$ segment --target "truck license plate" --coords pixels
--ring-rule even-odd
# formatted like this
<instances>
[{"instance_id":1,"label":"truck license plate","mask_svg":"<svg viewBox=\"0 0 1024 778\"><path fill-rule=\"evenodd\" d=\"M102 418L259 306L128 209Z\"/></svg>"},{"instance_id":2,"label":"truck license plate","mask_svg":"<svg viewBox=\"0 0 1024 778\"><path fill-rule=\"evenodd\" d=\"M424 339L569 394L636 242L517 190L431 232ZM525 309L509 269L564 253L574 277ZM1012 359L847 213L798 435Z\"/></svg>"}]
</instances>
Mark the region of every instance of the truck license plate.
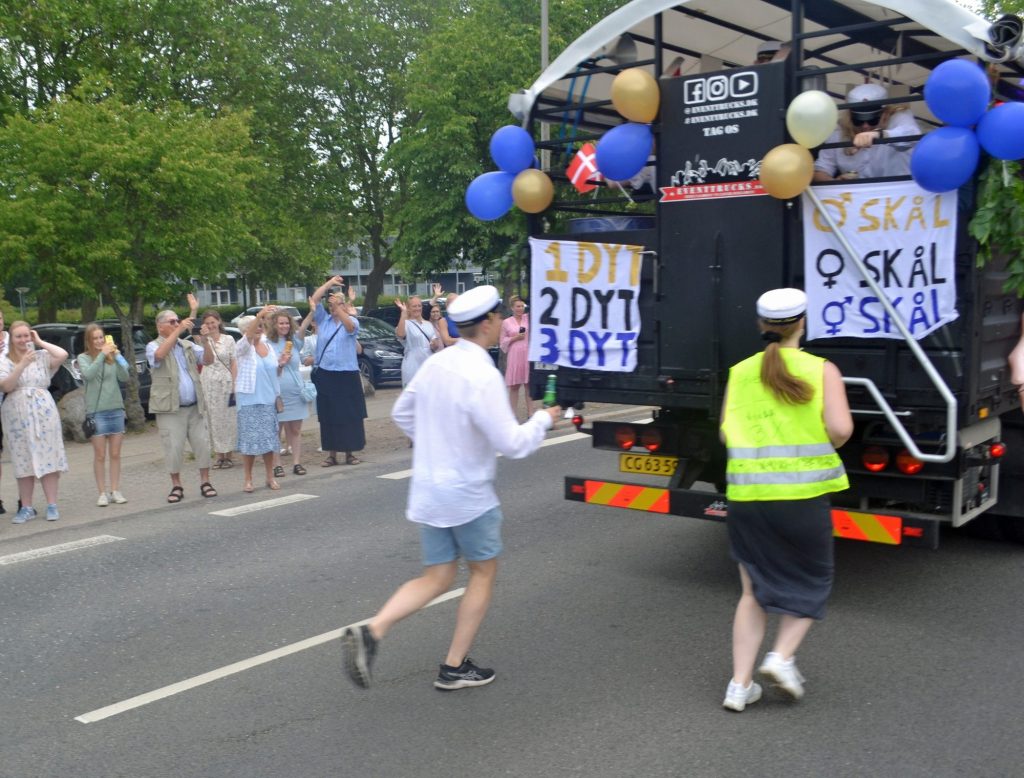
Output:
<instances>
[{"instance_id":1,"label":"truck license plate","mask_svg":"<svg viewBox=\"0 0 1024 778\"><path fill-rule=\"evenodd\" d=\"M678 457L668 456L661 456L646 454L638 454L620 453L619 468L620 472L670 476L674 474L678 461Z\"/></svg>"}]
</instances>

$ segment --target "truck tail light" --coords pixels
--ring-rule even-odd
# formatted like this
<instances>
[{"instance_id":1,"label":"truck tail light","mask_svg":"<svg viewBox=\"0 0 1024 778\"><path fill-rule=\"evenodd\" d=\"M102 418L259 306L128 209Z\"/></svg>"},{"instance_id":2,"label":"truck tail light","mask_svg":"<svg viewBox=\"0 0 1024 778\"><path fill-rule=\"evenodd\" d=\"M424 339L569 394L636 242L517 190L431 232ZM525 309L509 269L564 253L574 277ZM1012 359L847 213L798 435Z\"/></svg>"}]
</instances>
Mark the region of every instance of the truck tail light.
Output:
<instances>
[{"instance_id":1,"label":"truck tail light","mask_svg":"<svg viewBox=\"0 0 1024 778\"><path fill-rule=\"evenodd\" d=\"M616 442L619 447L624 450L628 450L632 449L636 441L636 435L634 429L630 426L622 425L616 428L615 437Z\"/></svg>"},{"instance_id":2,"label":"truck tail light","mask_svg":"<svg viewBox=\"0 0 1024 778\"><path fill-rule=\"evenodd\" d=\"M880 446L870 446L863 449L861 460L864 467L870 472L879 472L885 469L889 465L890 457L888 450Z\"/></svg>"},{"instance_id":3,"label":"truck tail light","mask_svg":"<svg viewBox=\"0 0 1024 778\"><path fill-rule=\"evenodd\" d=\"M1004 443L1000 442L995 442L989 445L989 456L995 459L1002 458L1006 452L1006 447Z\"/></svg>"},{"instance_id":4,"label":"truck tail light","mask_svg":"<svg viewBox=\"0 0 1024 778\"><path fill-rule=\"evenodd\" d=\"M911 455L908 450L904 449L896 455L896 465L901 472L907 475L914 475L921 471L925 464Z\"/></svg>"},{"instance_id":5,"label":"truck tail light","mask_svg":"<svg viewBox=\"0 0 1024 778\"><path fill-rule=\"evenodd\" d=\"M660 429L654 428L645 428L642 432L640 437L641 445L652 453L656 453L662 446L662 434Z\"/></svg>"}]
</instances>

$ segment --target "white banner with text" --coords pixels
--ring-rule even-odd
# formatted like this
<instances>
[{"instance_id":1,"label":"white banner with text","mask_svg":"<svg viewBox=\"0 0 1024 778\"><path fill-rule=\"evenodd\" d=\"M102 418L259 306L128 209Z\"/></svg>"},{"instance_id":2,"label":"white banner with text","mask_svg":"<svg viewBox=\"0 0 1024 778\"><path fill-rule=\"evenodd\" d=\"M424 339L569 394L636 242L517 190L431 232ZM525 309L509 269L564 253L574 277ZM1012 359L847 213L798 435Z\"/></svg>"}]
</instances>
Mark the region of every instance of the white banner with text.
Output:
<instances>
[{"instance_id":1,"label":"white banner with text","mask_svg":"<svg viewBox=\"0 0 1024 778\"><path fill-rule=\"evenodd\" d=\"M958 317L955 305L955 250L957 207L957 192L934 194L911 182L840 184L815 187L815 192L872 277L882 289L914 338L918 340ZM808 296L807 339L846 337L899 339L903 337L857 268L848 260L837 239L808 198L803 198L805 289Z\"/></svg>"},{"instance_id":2,"label":"white banner with text","mask_svg":"<svg viewBox=\"0 0 1024 778\"><path fill-rule=\"evenodd\" d=\"M639 295L643 247L620 244L550 240L531 238L531 295L533 299L528 357L532 361L561 366L628 373L636 369L636 345L640 330Z\"/></svg>"}]
</instances>

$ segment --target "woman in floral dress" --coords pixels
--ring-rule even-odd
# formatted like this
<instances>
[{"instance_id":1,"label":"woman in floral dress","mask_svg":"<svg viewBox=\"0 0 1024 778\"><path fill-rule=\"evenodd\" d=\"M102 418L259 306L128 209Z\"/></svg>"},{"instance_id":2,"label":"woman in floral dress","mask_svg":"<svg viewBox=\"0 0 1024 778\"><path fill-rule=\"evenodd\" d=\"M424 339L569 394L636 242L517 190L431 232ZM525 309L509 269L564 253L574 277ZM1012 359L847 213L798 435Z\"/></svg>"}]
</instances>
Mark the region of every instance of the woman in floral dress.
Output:
<instances>
[{"instance_id":1,"label":"woman in floral dress","mask_svg":"<svg viewBox=\"0 0 1024 778\"><path fill-rule=\"evenodd\" d=\"M14 321L9 330L10 344L8 354L0 360L0 390L6 395L2 407L3 428L7 438L22 506L12 522L20 525L38 515L32 504L35 480L40 480L47 502L46 520L53 521L60 519L57 502L60 473L68 470L63 440L60 415L48 388L53 375L68 357L68 353L57 345L46 343L25 321Z\"/></svg>"},{"instance_id":2,"label":"woman in floral dress","mask_svg":"<svg viewBox=\"0 0 1024 778\"><path fill-rule=\"evenodd\" d=\"M204 366L199 378L206 398L207 418L212 441L212 448L216 455L215 469L233 467L232 454L237 442L237 414L229 405L237 374L235 339L224 333L222 318L216 310L208 310L203 314L202 325L214 346L215 357L212 364Z\"/></svg>"}]
</instances>

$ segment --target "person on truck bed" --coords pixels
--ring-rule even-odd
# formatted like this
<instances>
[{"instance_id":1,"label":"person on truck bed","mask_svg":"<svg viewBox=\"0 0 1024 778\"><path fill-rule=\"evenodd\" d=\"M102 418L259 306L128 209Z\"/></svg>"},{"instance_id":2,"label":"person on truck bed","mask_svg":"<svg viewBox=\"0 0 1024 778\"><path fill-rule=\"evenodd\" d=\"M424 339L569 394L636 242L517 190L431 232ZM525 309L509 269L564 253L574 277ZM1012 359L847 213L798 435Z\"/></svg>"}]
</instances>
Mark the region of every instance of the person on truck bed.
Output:
<instances>
[{"instance_id":1,"label":"person on truck bed","mask_svg":"<svg viewBox=\"0 0 1024 778\"><path fill-rule=\"evenodd\" d=\"M852 107L840 118L837 128L827 140L826 144L852 142L852 146L844 148L826 148L821 150L815 163L814 181L824 182L840 179L873 178L910 175L910 160L913 142L896 142L875 145L875 141L921 135L921 130L910 111L904 106L869 107L862 110ZM885 88L877 84L862 84L851 89L847 96L847 103L858 103L885 100L888 94Z\"/></svg>"},{"instance_id":2,"label":"person on truck bed","mask_svg":"<svg viewBox=\"0 0 1024 778\"><path fill-rule=\"evenodd\" d=\"M795 665L794 654L814 621L823 618L833 579L833 532L828 494L848 488L847 476L835 449L848 440L854 428L841 375L836 366L798 348L805 329L807 295L799 289L776 289L762 295L756 303L762 337L767 343L763 351L736 364L730 371L721 417L721 434L727 450L726 491L728 502L727 524L732 558L738 562L742 588L733 623L733 674L722 706L737 712L761 698L762 688L753 681L754 664L764 636L768 611L782 615L773 647L760 666L758 673L794 700L803 697L803 679Z\"/></svg>"}]
</instances>

